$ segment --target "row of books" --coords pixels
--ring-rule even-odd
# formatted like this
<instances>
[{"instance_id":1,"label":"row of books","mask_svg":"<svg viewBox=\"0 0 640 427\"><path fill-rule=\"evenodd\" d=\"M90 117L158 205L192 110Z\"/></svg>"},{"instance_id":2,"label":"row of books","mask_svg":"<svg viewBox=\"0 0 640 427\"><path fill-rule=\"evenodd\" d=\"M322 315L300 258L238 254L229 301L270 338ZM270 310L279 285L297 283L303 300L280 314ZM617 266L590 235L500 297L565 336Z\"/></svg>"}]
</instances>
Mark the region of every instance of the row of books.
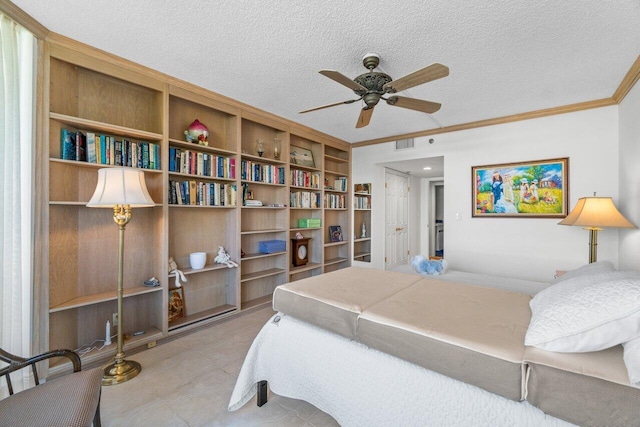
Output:
<instances>
[{"instance_id":1,"label":"row of books","mask_svg":"<svg viewBox=\"0 0 640 427\"><path fill-rule=\"evenodd\" d=\"M347 177L339 177L338 179L334 180L333 190L340 191L347 191Z\"/></svg>"},{"instance_id":2,"label":"row of books","mask_svg":"<svg viewBox=\"0 0 640 427\"><path fill-rule=\"evenodd\" d=\"M247 160L241 160L241 179L244 180L256 182L260 182L274 184L285 184L285 168L281 166L277 166L257 163Z\"/></svg>"},{"instance_id":3,"label":"row of books","mask_svg":"<svg viewBox=\"0 0 640 427\"><path fill-rule=\"evenodd\" d=\"M61 129L61 159L80 161L98 164L133 167L158 170L161 168L160 157L160 146L154 143L130 141L125 139L117 140L116 137L89 132L76 131Z\"/></svg>"},{"instance_id":4,"label":"row of books","mask_svg":"<svg viewBox=\"0 0 640 427\"><path fill-rule=\"evenodd\" d=\"M321 194L319 193L304 191L297 192L290 192L290 206L293 208L320 208L321 198Z\"/></svg>"},{"instance_id":5,"label":"row of books","mask_svg":"<svg viewBox=\"0 0 640 427\"><path fill-rule=\"evenodd\" d=\"M237 188L235 184L229 183L203 182L194 180L177 181L169 180L169 203L176 205L220 206L237 206Z\"/></svg>"},{"instance_id":6,"label":"row of books","mask_svg":"<svg viewBox=\"0 0 640 427\"><path fill-rule=\"evenodd\" d=\"M319 189L320 187L321 177L320 173L294 169L290 169L291 181L291 185L301 187L315 188Z\"/></svg>"},{"instance_id":7,"label":"row of books","mask_svg":"<svg viewBox=\"0 0 640 427\"><path fill-rule=\"evenodd\" d=\"M339 194L324 194L324 208L337 209L346 208L346 199L345 195Z\"/></svg>"},{"instance_id":8,"label":"row of books","mask_svg":"<svg viewBox=\"0 0 640 427\"><path fill-rule=\"evenodd\" d=\"M354 208L357 209L371 209L371 204L370 197L362 196L355 196L354 199Z\"/></svg>"},{"instance_id":9,"label":"row of books","mask_svg":"<svg viewBox=\"0 0 640 427\"><path fill-rule=\"evenodd\" d=\"M210 177L235 179L235 158L230 158L211 154L171 147L169 148L169 172L175 172Z\"/></svg>"}]
</instances>

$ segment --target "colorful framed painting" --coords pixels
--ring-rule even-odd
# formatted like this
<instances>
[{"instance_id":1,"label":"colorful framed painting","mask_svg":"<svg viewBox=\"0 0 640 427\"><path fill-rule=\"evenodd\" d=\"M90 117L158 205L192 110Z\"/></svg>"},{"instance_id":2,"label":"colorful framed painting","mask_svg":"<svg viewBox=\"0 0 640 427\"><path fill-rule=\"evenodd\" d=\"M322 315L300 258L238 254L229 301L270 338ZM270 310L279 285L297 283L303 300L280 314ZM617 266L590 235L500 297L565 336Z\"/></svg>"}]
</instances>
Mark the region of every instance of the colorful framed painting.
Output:
<instances>
[{"instance_id":1,"label":"colorful framed painting","mask_svg":"<svg viewBox=\"0 0 640 427\"><path fill-rule=\"evenodd\" d=\"M563 158L546 160L479 166L472 167L472 190L473 196L472 217L519 217L558 218L565 217L568 213L569 187L568 177L569 169L569 158Z\"/></svg>"}]
</instances>

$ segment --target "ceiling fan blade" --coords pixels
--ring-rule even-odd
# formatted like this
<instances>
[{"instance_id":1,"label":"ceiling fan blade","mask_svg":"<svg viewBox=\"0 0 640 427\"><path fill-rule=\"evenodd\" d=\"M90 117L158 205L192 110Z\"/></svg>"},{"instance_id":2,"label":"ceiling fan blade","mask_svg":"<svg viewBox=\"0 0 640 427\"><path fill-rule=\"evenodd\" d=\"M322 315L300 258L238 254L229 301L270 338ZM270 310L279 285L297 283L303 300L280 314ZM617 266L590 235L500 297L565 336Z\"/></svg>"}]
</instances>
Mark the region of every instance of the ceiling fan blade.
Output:
<instances>
[{"instance_id":1,"label":"ceiling fan blade","mask_svg":"<svg viewBox=\"0 0 640 427\"><path fill-rule=\"evenodd\" d=\"M426 113L435 113L441 108L441 104L429 101L417 99L398 96L393 96L386 100L389 105L396 106Z\"/></svg>"},{"instance_id":2,"label":"ceiling fan blade","mask_svg":"<svg viewBox=\"0 0 640 427\"><path fill-rule=\"evenodd\" d=\"M449 68L439 63L434 63L420 70L414 72L398 79L385 84L383 87L386 93L395 93L431 81L445 77L449 75Z\"/></svg>"},{"instance_id":3,"label":"ceiling fan blade","mask_svg":"<svg viewBox=\"0 0 640 427\"><path fill-rule=\"evenodd\" d=\"M332 70L320 70L319 73L347 87L355 91L362 91L366 93L367 89L353 80L342 74L336 71Z\"/></svg>"},{"instance_id":4,"label":"ceiling fan blade","mask_svg":"<svg viewBox=\"0 0 640 427\"><path fill-rule=\"evenodd\" d=\"M305 113L318 110L335 106L345 104L350 104L354 102L358 101L363 98L358 98L360 99L346 100L348 101L339 102L309 109L302 111L299 112L299 114Z\"/></svg>"},{"instance_id":5,"label":"ceiling fan blade","mask_svg":"<svg viewBox=\"0 0 640 427\"><path fill-rule=\"evenodd\" d=\"M369 124L374 108L375 107L364 107L361 111L361 112L356 125L356 128L361 128L366 126Z\"/></svg>"}]
</instances>

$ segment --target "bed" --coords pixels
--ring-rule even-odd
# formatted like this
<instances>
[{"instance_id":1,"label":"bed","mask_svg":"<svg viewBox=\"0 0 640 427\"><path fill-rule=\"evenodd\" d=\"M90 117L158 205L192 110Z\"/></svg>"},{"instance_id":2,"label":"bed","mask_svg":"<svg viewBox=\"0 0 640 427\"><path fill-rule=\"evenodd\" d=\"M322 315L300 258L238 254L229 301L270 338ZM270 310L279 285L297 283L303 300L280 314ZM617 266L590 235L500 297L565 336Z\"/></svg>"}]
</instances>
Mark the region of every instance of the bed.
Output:
<instances>
[{"instance_id":1,"label":"bed","mask_svg":"<svg viewBox=\"0 0 640 427\"><path fill-rule=\"evenodd\" d=\"M529 320L529 294L546 288L548 284L523 281L509 281L487 276L477 277L464 273L449 272L439 278L351 267L339 271L283 285L274 292L274 307L278 312L264 327L255 340L247 356L230 400L229 409L234 410L247 403L256 393L258 383L267 380L273 393L307 401L334 417L342 425L422 425L563 426L572 424L550 414L584 425L604 425L603 419L619 425L637 425L638 413L628 410L640 403L638 390L630 387L625 375L620 346L600 354L596 361L588 356L581 358L546 357L548 352L530 351L522 344ZM588 399L601 393L611 396L590 412ZM611 371L601 372L597 368L604 359L614 367ZM573 392L565 387L593 389L595 393ZM456 308L448 308L442 301L457 298ZM555 389L569 394L568 399L552 395ZM498 303L505 310L487 310ZM617 407L605 406L619 404L619 399L628 399ZM474 281L485 286L465 284ZM612 419L607 408L616 414Z\"/></svg>"}]
</instances>

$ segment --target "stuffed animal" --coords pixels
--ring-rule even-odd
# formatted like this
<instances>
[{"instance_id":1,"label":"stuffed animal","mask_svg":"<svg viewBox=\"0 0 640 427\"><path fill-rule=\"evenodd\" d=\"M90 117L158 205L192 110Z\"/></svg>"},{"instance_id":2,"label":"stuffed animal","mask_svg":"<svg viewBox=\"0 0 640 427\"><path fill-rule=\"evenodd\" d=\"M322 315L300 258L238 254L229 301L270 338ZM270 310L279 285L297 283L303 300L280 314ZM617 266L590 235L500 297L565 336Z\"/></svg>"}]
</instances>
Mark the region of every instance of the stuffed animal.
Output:
<instances>
[{"instance_id":1,"label":"stuffed animal","mask_svg":"<svg viewBox=\"0 0 640 427\"><path fill-rule=\"evenodd\" d=\"M222 264L226 265L228 268L237 267L238 267L238 264L231 260L229 255L226 251L223 246L219 246L218 253L214 260L215 263Z\"/></svg>"},{"instance_id":2,"label":"stuffed animal","mask_svg":"<svg viewBox=\"0 0 640 427\"><path fill-rule=\"evenodd\" d=\"M411 262L416 272L423 275L438 275L442 274L446 271L447 265L447 261L443 259L439 260L430 260L421 255L417 255L412 258Z\"/></svg>"},{"instance_id":3,"label":"stuffed animal","mask_svg":"<svg viewBox=\"0 0 640 427\"><path fill-rule=\"evenodd\" d=\"M177 265L173 258L169 256L169 274L175 274L175 287L179 288L180 287L182 286L181 279L183 283L187 281L187 279L182 271L178 269Z\"/></svg>"}]
</instances>

